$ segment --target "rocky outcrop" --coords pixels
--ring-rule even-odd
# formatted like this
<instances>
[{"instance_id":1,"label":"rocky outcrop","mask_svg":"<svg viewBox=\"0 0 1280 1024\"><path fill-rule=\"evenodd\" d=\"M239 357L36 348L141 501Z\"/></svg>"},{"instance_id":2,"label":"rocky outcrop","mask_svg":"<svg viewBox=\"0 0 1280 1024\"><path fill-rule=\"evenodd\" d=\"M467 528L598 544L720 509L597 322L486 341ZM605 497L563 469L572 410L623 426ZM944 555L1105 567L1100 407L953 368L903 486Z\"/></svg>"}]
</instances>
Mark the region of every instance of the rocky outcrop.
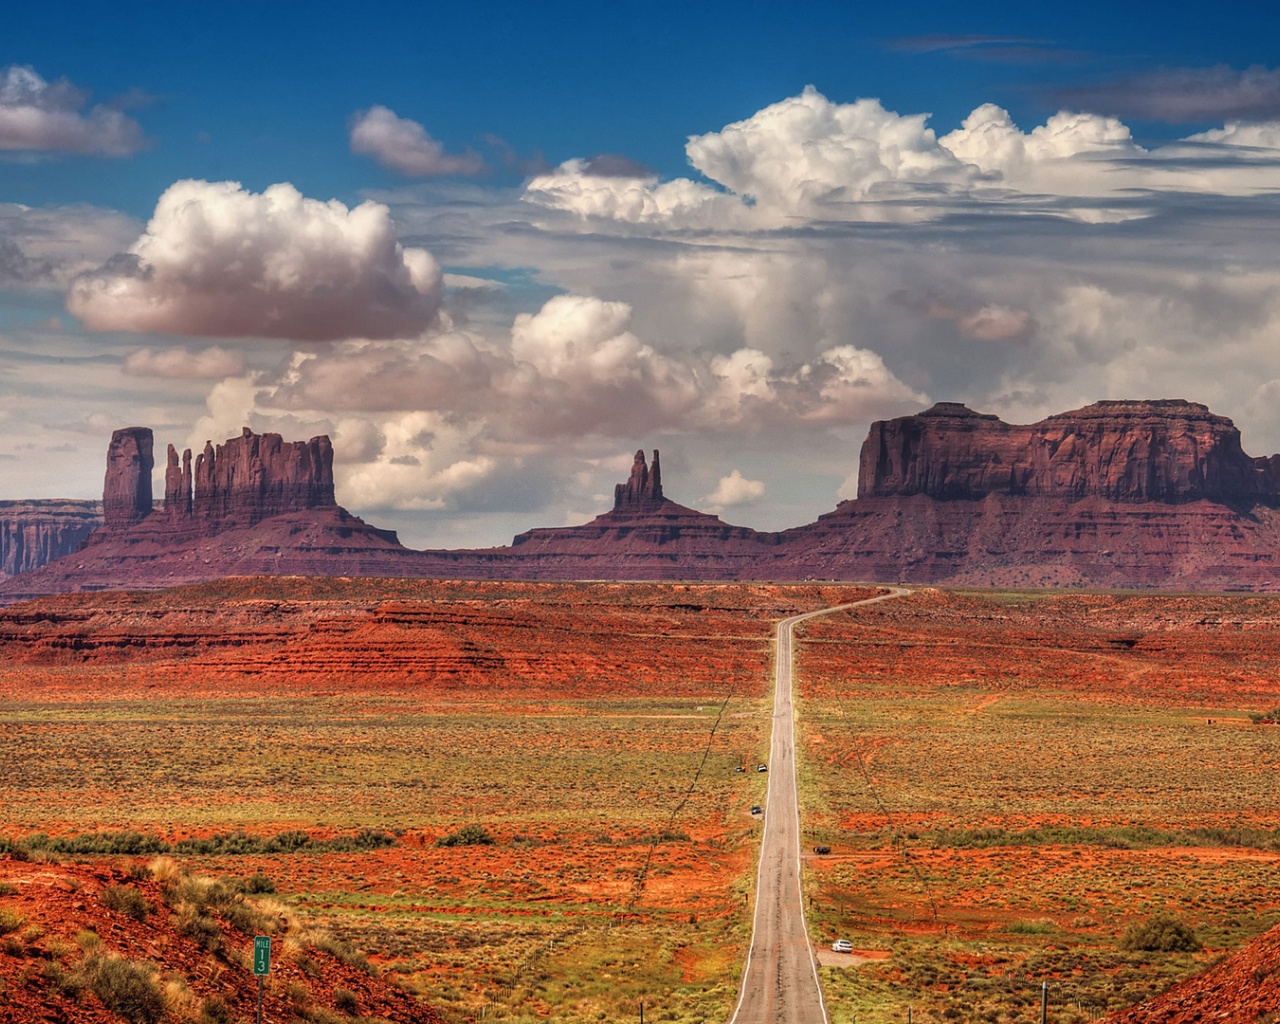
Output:
<instances>
[{"instance_id":1,"label":"rocky outcrop","mask_svg":"<svg viewBox=\"0 0 1280 1024\"><path fill-rule=\"evenodd\" d=\"M164 511L140 517L150 501L141 481L151 434L134 427L113 437L106 495L117 524L93 533L83 552L0 584L0 601L68 590L167 586L233 575L272 574L512 579L859 580L990 586L1068 586L1280 590L1280 457L1252 458L1244 453L1235 425L1194 402L1103 402L1020 427L948 402L914 416L875 423L862 449L859 495L810 524L780 533L758 532L678 504L663 495L658 451L651 466L638 451L628 480L616 487L613 509L580 526L528 530L503 548L411 551L335 504L329 439L294 442L249 431L195 457L168 449Z\"/></svg>"},{"instance_id":2,"label":"rocky outcrop","mask_svg":"<svg viewBox=\"0 0 1280 1024\"><path fill-rule=\"evenodd\" d=\"M104 525L109 529L129 529L151 514L153 507L151 474L154 466L152 430L144 427L129 427L114 431L108 449L103 502Z\"/></svg>"},{"instance_id":3,"label":"rocky outcrop","mask_svg":"<svg viewBox=\"0 0 1280 1024\"><path fill-rule=\"evenodd\" d=\"M153 437L151 429L135 427L114 432L109 450L104 499L106 529L102 538L134 528L146 520L153 530L168 530L174 533L210 536L229 529L249 526L275 516L312 509L336 508L333 477L333 448L327 435L305 441L285 442L279 433L255 434L246 426L240 437L229 439L216 447L209 441L193 461L190 448L183 452L180 460L174 445L168 445L165 478L165 500L162 512L152 516L151 482Z\"/></svg>"},{"instance_id":4,"label":"rocky outcrop","mask_svg":"<svg viewBox=\"0 0 1280 1024\"><path fill-rule=\"evenodd\" d=\"M0 501L0 578L31 571L77 550L91 533L102 525L102 505L99 501L55 500Z\"/></svg>"},{"instance_id":5,"label":"rocky outcrop","mask_svg":"<svg viewBox=\"0 0 1280 1024\"><path fill-rule=\"evenodd\" d=\"M1212 414L1204 405L1180 400L1104 401L1028 425L1012 425L954 403L940 403L922 414L874 423L861 451L858 497L901 497L919 494L941 500L978 499L989 495L1052 498L1075 501L1091 497L1122 503L1211 501L1228 504L1253 503L1280 505L1280 456L1253 459L1242 451L1240 434L1230 419Z\"/></svg>"},{"instance_id":6,"label":"rocky outcrop","mask_svg":"<svg viewBox=\"0 0 1280 1024\"><path fill-rule=\"evenodd\" d=\"M651 468L646 464L643 450L637 450L628 482L616 484L614 510L639 510L658 507L664 500L662 490L659 451L655 449L653 453L653 463Z\"/></svg>"},{"instance_id":7,"label":"rocky outcrop","mask_svg":"<svg viewBox=\"0 0 1280 1024\"><path fill-rule=\"evenodd\" d=\"M277 515L309 509L336 507L333 476L333 450L329 437L322 435L306 441L285 442L280 434L256 435L246 426L240 437L229 439L215 448L210 441L192 463L191 450L184 450L180 467L175 449L169 445L166 472L166 516L173 522L193 521L208 524L246 526Z\"/></svg>"}]
</instances>

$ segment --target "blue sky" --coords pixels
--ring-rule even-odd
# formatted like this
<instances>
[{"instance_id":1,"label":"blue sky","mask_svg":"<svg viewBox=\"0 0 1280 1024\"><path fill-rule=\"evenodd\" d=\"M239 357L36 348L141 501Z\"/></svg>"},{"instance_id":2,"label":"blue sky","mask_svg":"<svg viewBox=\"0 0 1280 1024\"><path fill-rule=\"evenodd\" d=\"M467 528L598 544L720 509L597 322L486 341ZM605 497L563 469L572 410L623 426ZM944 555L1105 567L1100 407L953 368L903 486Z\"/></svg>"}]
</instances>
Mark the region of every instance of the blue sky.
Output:
<instances>
[{"instance_id":1,"label":"blue sky","mask_svg":"<svg viewBox=\"0 0 1280 1024\"><path fill-rule=\"evenodd\" d=\"M339 500L417 545L498 544L531 525L581 521L602 510L637 446L661 447L671 496L751 526L798 525L853 493L858 445L869 422L946 398L1023 422L1101 398L1189 397L1235 419L1254 455L1280 449L1280 322L1273 237L1280 167L1279 14L1264 4L916 4L881 10L847 4L445 5L79 5L8 10L0 51L0 497L93 496L112 427L143 422L180 447L236 435L243 423L293 436L331 432L339 449Z\"/></svg>"}]
</instances>

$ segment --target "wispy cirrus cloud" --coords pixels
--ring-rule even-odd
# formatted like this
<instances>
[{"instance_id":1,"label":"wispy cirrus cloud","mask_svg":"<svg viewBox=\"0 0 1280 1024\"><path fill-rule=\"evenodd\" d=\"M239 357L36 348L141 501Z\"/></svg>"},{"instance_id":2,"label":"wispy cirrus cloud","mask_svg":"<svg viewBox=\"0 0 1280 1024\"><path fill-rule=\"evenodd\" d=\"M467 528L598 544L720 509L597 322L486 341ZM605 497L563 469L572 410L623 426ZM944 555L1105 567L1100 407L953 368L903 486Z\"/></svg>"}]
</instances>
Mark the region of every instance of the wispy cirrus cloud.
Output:
<instances>
[{"instance_id":1,"label":"wispy cirrus cloud","mask_svg":"<svg viewBox=\"0 0 1280 1024\"><path fill-rule=\"evenodd\" d=\"M1088 56L1078 51L1061 48L1049 40L1023 37L973 34L928 34L891 39L884 44L886 49L895 52L919 55L944 54L966 60L1005 64L1069 64L1084 62Z\"/></svg>"},{"instance_id":2,"label":"wispy cirrus cloud","mask_svg":"<svg viewBox=\"0 0 1280 1024\"><path fill-rule=\"evenodd\" d=\"M1256 65L1242 70L1223 65L1210 67L1167 67L1098 84L1059 91L1053 98L1065 106L1121 116L1179 124L1233 120L1257 121L1280 117L1280 69Z\"/></svg>"},{"instance_id":3,"label":"wispy cirrus cloud","mask_svg":"<svg viewBox=\"0 0 1280 1024\"><path fill-rule=\"evenodd\" d=\"M97 105L87 109L88 93L63 78L49 83L30 66L13 65L0 72L0 151L33 153L65 153L115 157L130 156L147 146L141 127L118 109Z\"/></svg>"}]
</instances>

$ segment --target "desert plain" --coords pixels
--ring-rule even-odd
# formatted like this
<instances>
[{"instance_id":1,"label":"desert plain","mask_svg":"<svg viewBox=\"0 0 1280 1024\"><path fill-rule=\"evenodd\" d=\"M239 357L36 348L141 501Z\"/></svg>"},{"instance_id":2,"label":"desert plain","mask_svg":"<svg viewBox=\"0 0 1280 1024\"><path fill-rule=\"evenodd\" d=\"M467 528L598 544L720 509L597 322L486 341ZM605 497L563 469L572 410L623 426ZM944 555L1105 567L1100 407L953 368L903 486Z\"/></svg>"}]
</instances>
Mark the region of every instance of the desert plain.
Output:
<instances>
[{"instance_id":1,"label":"desert plain","mask_svg":"<svg viewBox=\"0 0 1280 1024\"><path fill-rule=\"evenodd\" d=\"M63 595L0 610L0 843L0 912L18 919L0 956L0 1005L49 1005L54 979L88 954L85 931L133 934L85 895L58 914L40 912L40 875L99 873L70 886L154 886L153 869L270 882L269 911L323 932L430 1005L443 1021L628 1021L728 1021L749 938L754 875L771 719L773 627L781 617L870 597L876 587L807 584L502 583L248 577L160 592ZM798 630L795 665L805 901L832 1024L869 1021L1032 1020L1046 985L1054 1022L1088 1021L1132 1005L1203 969L1280 921L1276 705L1280 703L1280 598L1242 595L917 590L901 598L812 620ZM185 1020L216 994L237 1021L253 1008L242 936L226 923L222 969L190 968ZM280 970L267 979L271 1020L396 1019L394 1007L289 997L289 973L309 954L282 944ZM1161 914L1194 928L1200 952L1126 949L1126 932ZM177 970L139 934L160 975ZM93 994L79 994L80 1020L97 1018ZM854 954L829 953L834 938L850 939Z\"/></svg>"}]
</instances>

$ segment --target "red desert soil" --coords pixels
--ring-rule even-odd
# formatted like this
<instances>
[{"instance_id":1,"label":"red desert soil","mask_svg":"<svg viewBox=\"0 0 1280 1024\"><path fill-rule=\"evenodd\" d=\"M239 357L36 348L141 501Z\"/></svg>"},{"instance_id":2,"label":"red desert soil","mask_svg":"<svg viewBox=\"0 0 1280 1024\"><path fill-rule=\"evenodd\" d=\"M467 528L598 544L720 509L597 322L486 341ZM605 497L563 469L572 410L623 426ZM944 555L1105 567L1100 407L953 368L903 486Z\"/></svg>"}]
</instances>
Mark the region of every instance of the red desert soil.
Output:
<instances>
[{"instance_id":1,"label":"red desert soil","mask_svg":"<svg viewBox=\"0 0 1280 1024\"><path fill-rule=\"evenodd\" d=\"M77 996L63 980L89 957L116 954L131 961L155 965L158 985L167 990L170 1006L183 1005L193 1016L201 1006L219 1000L231 1011L228 1020L253 1020L257 995L256 979L251 972L253 938L230 925L223 915L212 911L221 934L221 948L215 953L178 930L161 884L144 871L126 871L119 865L29 862L0 858L0 923L8 933L0 941L0 1021L21 1024L44 1021L65 1024L119 1024L120 1019L88 987ZM281 1024L320 1007L335 1012L341 999L367 1017L410 1023L439 1024L438 1014L403 990L290 934L282 922L273 940L272 967L264 988L262 1021ZM103 892L114 886L134 889L154 908L141 920L103 904Z\"/></svg>"},{"instance_id":2,"label":"red desert soil","mask_svg":"<svg viewBox=\"0 0 1280 1024\"><path fill-rule=\"evenodd\" d=\"M1276 1011L1280 1004L1280 926L1270 930L1236 954L1200 974L1176 985L1158 997L1133 1008L1106 1016L1105 1024L1194 1024L1205 1020L1224 1024L1258 1024L1276 1019Z\"/></svg>"},{"instance_id":3,"label":"red desert soil","mask_svg":"<svg viewBox=\"0 0 1280 1024\"><path fill-rule=\"evenodd\" d=\"M60 595L0 609L0 662L11 667L0 674L0 695L16 699L36 691L40 699L79 698L98 683L115 698L187 691L215 695L315 692L315 688L424 689L470 697L676 695L715 692L732 682L763 693L772 620L800 611L857 600L872 590L850 586L747 584L533 583L250 577L161 591ZM146 668L136 673L120 669L125 663Z\"/></svg>"}]
</instances>

